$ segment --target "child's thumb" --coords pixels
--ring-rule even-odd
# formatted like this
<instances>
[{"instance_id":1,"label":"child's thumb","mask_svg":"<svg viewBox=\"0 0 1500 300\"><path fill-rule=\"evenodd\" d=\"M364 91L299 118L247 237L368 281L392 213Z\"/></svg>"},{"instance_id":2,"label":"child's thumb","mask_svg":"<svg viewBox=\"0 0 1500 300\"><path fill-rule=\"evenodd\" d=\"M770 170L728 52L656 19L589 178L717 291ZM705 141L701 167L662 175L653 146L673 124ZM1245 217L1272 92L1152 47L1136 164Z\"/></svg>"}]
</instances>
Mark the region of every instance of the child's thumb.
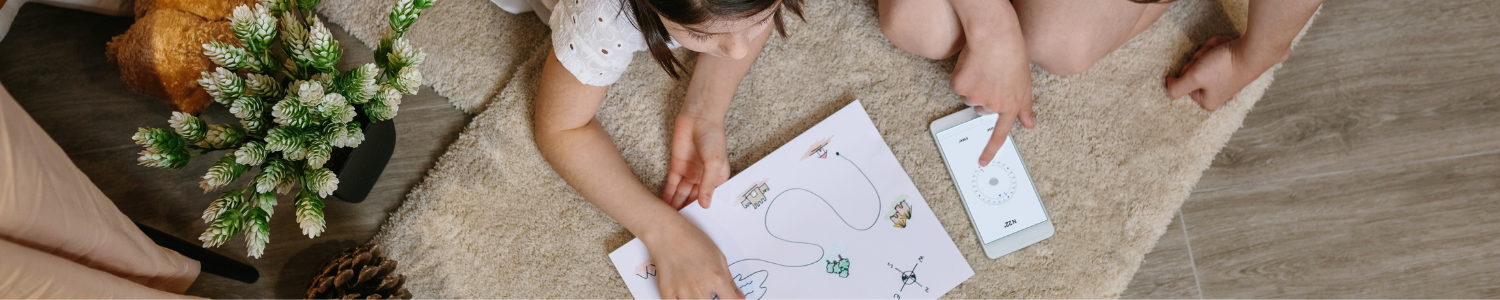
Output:
<instances>
[{"instance_id":1,"label":"child's thumb","mask_svg":"<svg viewBox=\"0 0 1500 300\"><path fill-rule=\"evenodd\" d=\"M706 209L710 207L714 191L717 187L717 184L708 182L706 182L700 185L699 203L702 208Z\"/></svg>"},{"instance_id":2,"label":"child's thumb","mask_svg":"<svg viewBox=\"0 0 1500 300\"><path fill-rule=\"evenodd\" d=\"M1179 99L1200 88L1197 81L1189 74L1184 74L1189 76L1177 77L1168 77L1166 80L1166 88L1172 99Z\"/></svg>"},{"instance_id":3,"label":"child's thumb","mask_svg":"<svg viewBox=\"0 0 1500 300\"><path fill-rule=\"evenodd\" d=\"M729 170L728 166L725 162L718 160L713 160L706 168L705 180L700 185L701 188L699 197L701 206L706 209L710 207L714 192L718 187L726 182L729 176Z\"/></svg>"}]
</instances>

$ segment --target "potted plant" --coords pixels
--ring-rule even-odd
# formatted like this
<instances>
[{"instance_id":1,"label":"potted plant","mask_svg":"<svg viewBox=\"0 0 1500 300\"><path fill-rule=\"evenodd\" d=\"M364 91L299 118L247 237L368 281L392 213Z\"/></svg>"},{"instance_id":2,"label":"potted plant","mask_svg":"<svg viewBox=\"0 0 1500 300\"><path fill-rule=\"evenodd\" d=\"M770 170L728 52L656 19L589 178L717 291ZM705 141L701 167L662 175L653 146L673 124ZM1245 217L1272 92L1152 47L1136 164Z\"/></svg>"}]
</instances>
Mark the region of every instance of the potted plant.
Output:
<instances>
[{"instance_id":1,"label":"potted plant","mask_svg":"<svg viewBox=\"0 0 1500 300\"><path fill-rule=\"evenodd\" d=\"M198 82L219 104L227 106L239 122L213 125L191 114L175 112L169 121L170 128L142 128L132 137L145 148L138 160L142 166L181 169L191 158L226 150L208 170L200 184L205 192L224 188L254 167L260 170L246 186L225 191L209 204L201 217L211 225L199 238L204 247L216 247L241 233L245 234L249 256L260 258L269 239L269 222L279 194L295 194L296 218L304 234L313 239L324 231L323 198L339 190L341 181L357 174L369 177L369 170L354 172L350 170L373 167L358 164L358 156L376 156L375 179L387 160L394 142L394 129L389 120L395 116L403 94L415 95L422 81L418 67L426 55L403 38L404 33L435 0L397 0L389 15L389 27L374 55L376 62L343 71L335 69L343 51L314 11L320 0L261 0L254 6L236 6L230 19L235 41L216 41L203 45L204 52L218 67L214 72L204 72ZM379 142L366 143L367 134L391 136ZM363 191L354 202L362 200L375 178L367 178ZM329 167L344 170L342 177ZM335 153L347 153L347 160Z\"/></svg>"}]
</instances>

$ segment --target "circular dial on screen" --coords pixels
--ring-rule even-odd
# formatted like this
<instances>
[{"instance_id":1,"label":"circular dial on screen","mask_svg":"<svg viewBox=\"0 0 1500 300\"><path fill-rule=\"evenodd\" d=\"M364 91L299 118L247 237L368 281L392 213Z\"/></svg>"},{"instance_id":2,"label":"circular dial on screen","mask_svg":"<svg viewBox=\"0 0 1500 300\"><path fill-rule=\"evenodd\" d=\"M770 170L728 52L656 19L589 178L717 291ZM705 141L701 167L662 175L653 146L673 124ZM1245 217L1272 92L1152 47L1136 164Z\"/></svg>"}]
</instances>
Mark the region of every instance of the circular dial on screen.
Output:
<instances>
[{"instance_id":1,"label":"circular dial on screen","mask_svg":"<svg viewBox=\"0 0 1500 300\"><path fill-rule=\"evenodd\" d=\"M997 161L992 161L990 165L979 169L975 171L972 181L973 190L980 201L994 205L1004 204L1012 198L1017 186L1017 180L1013 171L1009 166Z\"/></svg>"}]
</instances>

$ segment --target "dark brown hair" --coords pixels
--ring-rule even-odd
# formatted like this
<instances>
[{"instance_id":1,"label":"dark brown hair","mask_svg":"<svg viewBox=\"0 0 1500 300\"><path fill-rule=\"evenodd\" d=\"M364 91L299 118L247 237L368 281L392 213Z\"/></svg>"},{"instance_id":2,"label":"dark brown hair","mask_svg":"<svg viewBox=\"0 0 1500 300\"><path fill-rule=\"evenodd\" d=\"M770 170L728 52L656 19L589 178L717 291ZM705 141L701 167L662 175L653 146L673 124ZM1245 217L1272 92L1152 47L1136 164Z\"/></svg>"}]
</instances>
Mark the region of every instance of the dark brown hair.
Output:
<instances>
[{"instance_id":1,"label":"dark brown hair","mask_svg":"<svg viewBox=\"0 0 1500 300\"><path fill-rule=\"evenodd\" d=\"M721 18L740 18L758 14L767 9L776 9L772 18L775 28L780 35L786 36L782 13L782 9L792 12L801 18L800 0L621 0L623 9L627 9L632 13L633 21L642 34L652 56L667 73L674 78L681 78L681 74L687 71L685 65L673 55L667 44L671 37L661 19L663 18L682 25L695 25Z\"/></svg>"}]
</instances>

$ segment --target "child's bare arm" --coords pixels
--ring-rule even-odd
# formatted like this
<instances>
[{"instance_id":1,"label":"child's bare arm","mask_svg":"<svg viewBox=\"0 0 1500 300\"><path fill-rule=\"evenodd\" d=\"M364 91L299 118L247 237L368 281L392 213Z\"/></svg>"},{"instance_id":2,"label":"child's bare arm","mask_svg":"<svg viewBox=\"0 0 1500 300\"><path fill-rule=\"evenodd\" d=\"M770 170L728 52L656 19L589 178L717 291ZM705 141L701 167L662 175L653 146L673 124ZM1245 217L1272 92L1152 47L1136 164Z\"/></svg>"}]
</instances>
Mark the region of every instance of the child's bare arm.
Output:
<instances>
[{"instance_id":1,"label":"child's bare arm","mask_svg":"<svg viewBox=\"0 0 1500 300\"><path fill-rule=\"evenodd\" d=\"M648 232L651 222L678 213L654 199L653 195L636 179L610 138L594 117L604 98L607 87L591 86L580 82L563 68L554 55L550 55L542 73L543 80L536 98L533 120L535 138L538 149L558 174L583 196L633 232L640 234Z\"/></svg>"},{"instance_id":2,"label":"child's bare arm","mask_svg":"<svg viewBox=\"0 0 1500 300\"><path fill-rule=\"evenodd\" d=\"M750 41L747 54L739 60L700 53L681 110L675 122L671 148L670 169L660 198L678 209L697 199L704 208L710 206L714 190L728 179L730 171L727 159L726 141L723 123L735 92L762 50L772 31L768 27Z\"/></svg>"},{"instance_id":3,"label":"child's bare arm","mask_svg":"<svg viewBox=\"0 0 1500 300\"><path fill-rule=\"evenodd\" d=\"M977 163L981 166L988 165L1000 148L1017 120L1026 128L1033 128L1035 123L1032 108L1031 78L1025 43L1016 13L1009 1L972 0L949 0L964 30L965 46L960 52L950 85L965 103L999 114L995 129Z\"/></svg>"},{"instance_id":4,"label":"child's bare arm","mask_svg":"<svg viewBox=\"0 0 1500 300\"><path fill-rule=\"evenodd\" d=\"M538 149L558 174L586 199L641 239L650 252L659 272L659 286L664 297L707 298L717 295L724 299L742 297L732 282L723 255L707 236L684 218L675 210L656 198L633 174L607 133L594 117L605 96L606 88L581 83L561 65L554 54L550 54L542 72L542 82L535 101L533 120L533 131Z\"/></svg>"},{"instance_id":5,"label":"child's bare arm","mask_svg":"<svg viewBox=\"0 0 1500 300\"><path fill-rule=\"evenodd\" d=\"M1248 27L1244 36L1238 39L1220 36L1206 42L1183 69L1178 77L1167 77L1167 89L1173 98L1189 96L1207 110L1212 111L1225 104L1236 94L1274 65L1289 59L1291 42L1309 20L1322 0L1252 0L1249 5Z\"/></svg>"},{"instance_id":6,"label":"child's bare arm","mask_svg":"<svg viewBox=\"0 0 1500 300\"><path fill-rule=\"evenodd\" d=\"M1246 33L1243 37L1247 53L1253 53L1253 59L1260 60L1260 64L1271 65L1282 62L1288 58L1292 41L1310 19L1322 2L1321 0L1251 0L1249 4L1248 27Z\"/></svg>"}]
</instances>

